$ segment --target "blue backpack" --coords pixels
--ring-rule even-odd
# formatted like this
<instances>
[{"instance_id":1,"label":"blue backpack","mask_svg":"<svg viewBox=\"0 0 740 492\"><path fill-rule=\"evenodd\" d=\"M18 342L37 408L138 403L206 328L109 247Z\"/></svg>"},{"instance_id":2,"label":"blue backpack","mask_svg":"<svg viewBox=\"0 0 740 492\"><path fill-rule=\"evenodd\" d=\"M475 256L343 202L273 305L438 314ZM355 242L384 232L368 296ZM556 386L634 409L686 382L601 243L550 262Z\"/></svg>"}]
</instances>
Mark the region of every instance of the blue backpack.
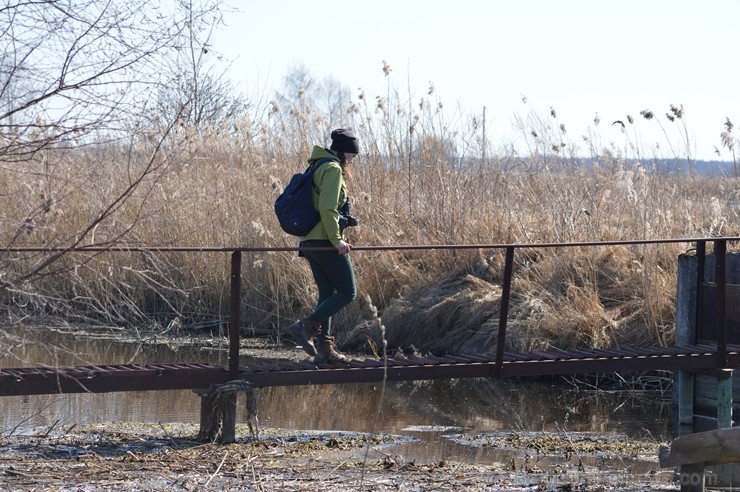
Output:
<instances>
[{"instance_id":1,"label":"blue backpack","mask_svg":"<svg viewBox=\"0 0 740 492\"><path fill-rule=\"evenodd\" d=\"M319 191L313 182L313 173L323 163L336 160L332 158L323 158L311 165L305 172L294 174L282 193L276 200L274 206L275 212L281 227L286 233L296 236L306 236L320 221L320 215L313 205L311 189Z\"/></svg>"}]
</instances>

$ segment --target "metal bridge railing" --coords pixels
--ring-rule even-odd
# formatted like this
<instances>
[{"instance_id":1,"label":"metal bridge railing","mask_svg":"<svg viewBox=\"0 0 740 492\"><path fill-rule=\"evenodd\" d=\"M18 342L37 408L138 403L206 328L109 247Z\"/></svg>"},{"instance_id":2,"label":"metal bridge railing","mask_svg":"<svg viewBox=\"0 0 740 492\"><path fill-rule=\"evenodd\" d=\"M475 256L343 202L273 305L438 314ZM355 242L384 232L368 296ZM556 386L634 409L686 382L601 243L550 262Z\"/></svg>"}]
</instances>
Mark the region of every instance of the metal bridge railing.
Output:
<instances>
[{"instance_id":1,"label":"metal bridge railing","mask_svg":"<svg viewBox=\"0 0 740 492\"><path fill-rule=\"evenodd\" d=\"M740 236L714 237L588 242L488 244L402 245L374 246L355 246L352 251L449 250L482 249L501 249L505 251L500 317L497 338L496 374L502 376L513 266L516 250L528 249L573 248L605 246L685 243L695 243L698 260L697 277L697 328L699 324L699 316L702 300L700 285L704 282L706 249L708 243L713 243L715 258L715 283L716 287L715 304L716 315L715 319L718 350L718 369L726 368L728 364L728 342L726 304L726 265L727 243L740 241ZM0 252L11 253L36 252L58 254L89 252L217 252L231 253L230 284L230 303L228 369L231 376L237 379L239 371L241 275L242 253L265 252L294 252L312 250L333 250L333 248L263 247L185 247L129 246L118 244L114 246L84 246L65 248L20 247L2 249Z\"/></svg>"}]
</instances>

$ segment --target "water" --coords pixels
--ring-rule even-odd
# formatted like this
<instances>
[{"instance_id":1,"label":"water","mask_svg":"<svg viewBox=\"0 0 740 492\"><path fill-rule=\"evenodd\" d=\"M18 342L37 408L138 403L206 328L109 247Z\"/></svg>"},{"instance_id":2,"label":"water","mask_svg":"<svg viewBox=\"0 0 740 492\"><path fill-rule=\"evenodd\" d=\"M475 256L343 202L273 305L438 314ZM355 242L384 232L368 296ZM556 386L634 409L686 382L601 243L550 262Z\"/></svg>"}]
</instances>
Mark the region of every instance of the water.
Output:
<instances>
[{"instance_id":1,"label":"water","mask_svg":"<svg viewBox=\"0 0 740 492\"><path fill-rule=\"evenodd\" d=\"M468 380L387 383L384 389L381 383L264 388L258 391L258 414L261 426L279 429L372 432L412 436L415 440L388 451L419 463L431 463L451 459L472 463L507 462L513 455L511 450L460 444L455 436L514 431L521 433L550 432L624 434L631 437L648 437L661 441L670 441L671 404L669 400L638 393L611 393L577 390L575 385L552 384L527 380ZM181 391L0 397L0 435L28 433L34 429L102 422L178 422L198 424L200 400L192 391ZM196 362L207 361L226 365L226 347L173 347L163 343L151 345L103 340L40 329L19 331L6 330L0 339L6 349L0 357L0 367L32 366L41 363L53 365L80 365L96 363ZM245 413L244 401L238 403L239 413ZM246 422L246 415L238 415L238 422ZM632 472L641 472L639 464ZM256 362L245 358L242 363Z\"/></svg>"}]
</instances>

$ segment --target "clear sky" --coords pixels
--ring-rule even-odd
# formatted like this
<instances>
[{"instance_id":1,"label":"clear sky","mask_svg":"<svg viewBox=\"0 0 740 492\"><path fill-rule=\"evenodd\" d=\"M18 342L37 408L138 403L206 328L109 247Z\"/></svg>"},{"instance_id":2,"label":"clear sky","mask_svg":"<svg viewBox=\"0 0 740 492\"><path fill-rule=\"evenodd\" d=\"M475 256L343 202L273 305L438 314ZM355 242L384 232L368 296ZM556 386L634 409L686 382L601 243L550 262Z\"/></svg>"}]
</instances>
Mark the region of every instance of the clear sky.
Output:
<instances>
[{"instance_id":1,"label":"clear sky","mask_svg":"<svg viewBox=\"0 0 740 492\"><path fill-rule=\"evenodd\" d=\"M678 127L664 118L671 105L682 106L694 158L715 159L714 146L721 148L723 161L732 159L719 140L726 117L740 124L740 66L737 24L740 20L740 0L330 0L228 0L228 4L239 11L227 14L225 28L214 37L214 48L232 62L228 73L249 98L270 98L290 69L303 63L318 80L330 74L352 90L353 98L361 86L370 97L384 94L388 81L382 73L383 59L393 68L391 84L423 97L432 81L438 98L450 109L459 105L472 112L486 108L489 141L505 141L514 135L514 115L533 110L545 116L554 108L572 140L587 132L598 112L601 120L599 130L605 142L625 139L613 121L632 115L640 126L646 148L663 139L656 121L645 121L638 114L646 108L654 112L670 137L680 141Z\"/></svg>"}]
</instances>

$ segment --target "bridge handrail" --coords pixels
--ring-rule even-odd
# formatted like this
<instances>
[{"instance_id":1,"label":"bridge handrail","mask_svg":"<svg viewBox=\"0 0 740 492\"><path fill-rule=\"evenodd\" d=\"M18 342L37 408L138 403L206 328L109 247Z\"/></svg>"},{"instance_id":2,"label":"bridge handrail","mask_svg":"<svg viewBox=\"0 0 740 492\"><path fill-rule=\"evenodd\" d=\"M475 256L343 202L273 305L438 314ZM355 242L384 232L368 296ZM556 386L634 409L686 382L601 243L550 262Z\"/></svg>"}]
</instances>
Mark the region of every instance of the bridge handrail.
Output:
<instances>
[{"instance_id":1,"label":"bridge handrail","mask_svg":"<svg viewBox=\"0 0 740 492\"><path fill-rule=\"evenodd\" d=\"M525 249L608 246L683 243L703 243L719 241L731 242L740 241L740 236L715 236L711 237L696 237L626 240L573 242L513 243L448 244L385 245L353 246L353 251L425 250L490 249L504 249L508 248ZM3 252L181 252L296 252L308 250L332 250L332 248L302 248L294 246L157 246L129 245L117 243L109 245L95 245L68 247L8 247L0 249Z\"/></svg>"},{"instance_id":2,"label":"bridge handrail","mask_svg":"<svg viewBox=\"0 0 740 492\"><path fill-rule=\"evenodd\" d=\"M716 257L715 268L715 281L717 292L715 299L718 354L718 369L727 367L728 356L727 350L726 279L726 254L727 242L740 241L740 236L708 237L573 242L551 243L524 243L385 245L354 246L353 251L453 250L474 249L505 249L505 258L500 315L497 343L496 373L500 376L503 370L503 363L514 255L516 249L558 248L679 243L695 243L698 258L697 275L697 286L704 280L704 259L707 242L713 242ZM7 247L0 250L7 253L35 252L40 253L128 252L210 252L231 253L229 343L229 375L236 378L239 372L241 273L241 253L254 252L289 252L330 250L334 248L267 247L221 247L199 246L192 247L127 245L117 244L64 247ZM699 313L701 298L697 297L697 313Z\"/></svg>"}]
</instances>

